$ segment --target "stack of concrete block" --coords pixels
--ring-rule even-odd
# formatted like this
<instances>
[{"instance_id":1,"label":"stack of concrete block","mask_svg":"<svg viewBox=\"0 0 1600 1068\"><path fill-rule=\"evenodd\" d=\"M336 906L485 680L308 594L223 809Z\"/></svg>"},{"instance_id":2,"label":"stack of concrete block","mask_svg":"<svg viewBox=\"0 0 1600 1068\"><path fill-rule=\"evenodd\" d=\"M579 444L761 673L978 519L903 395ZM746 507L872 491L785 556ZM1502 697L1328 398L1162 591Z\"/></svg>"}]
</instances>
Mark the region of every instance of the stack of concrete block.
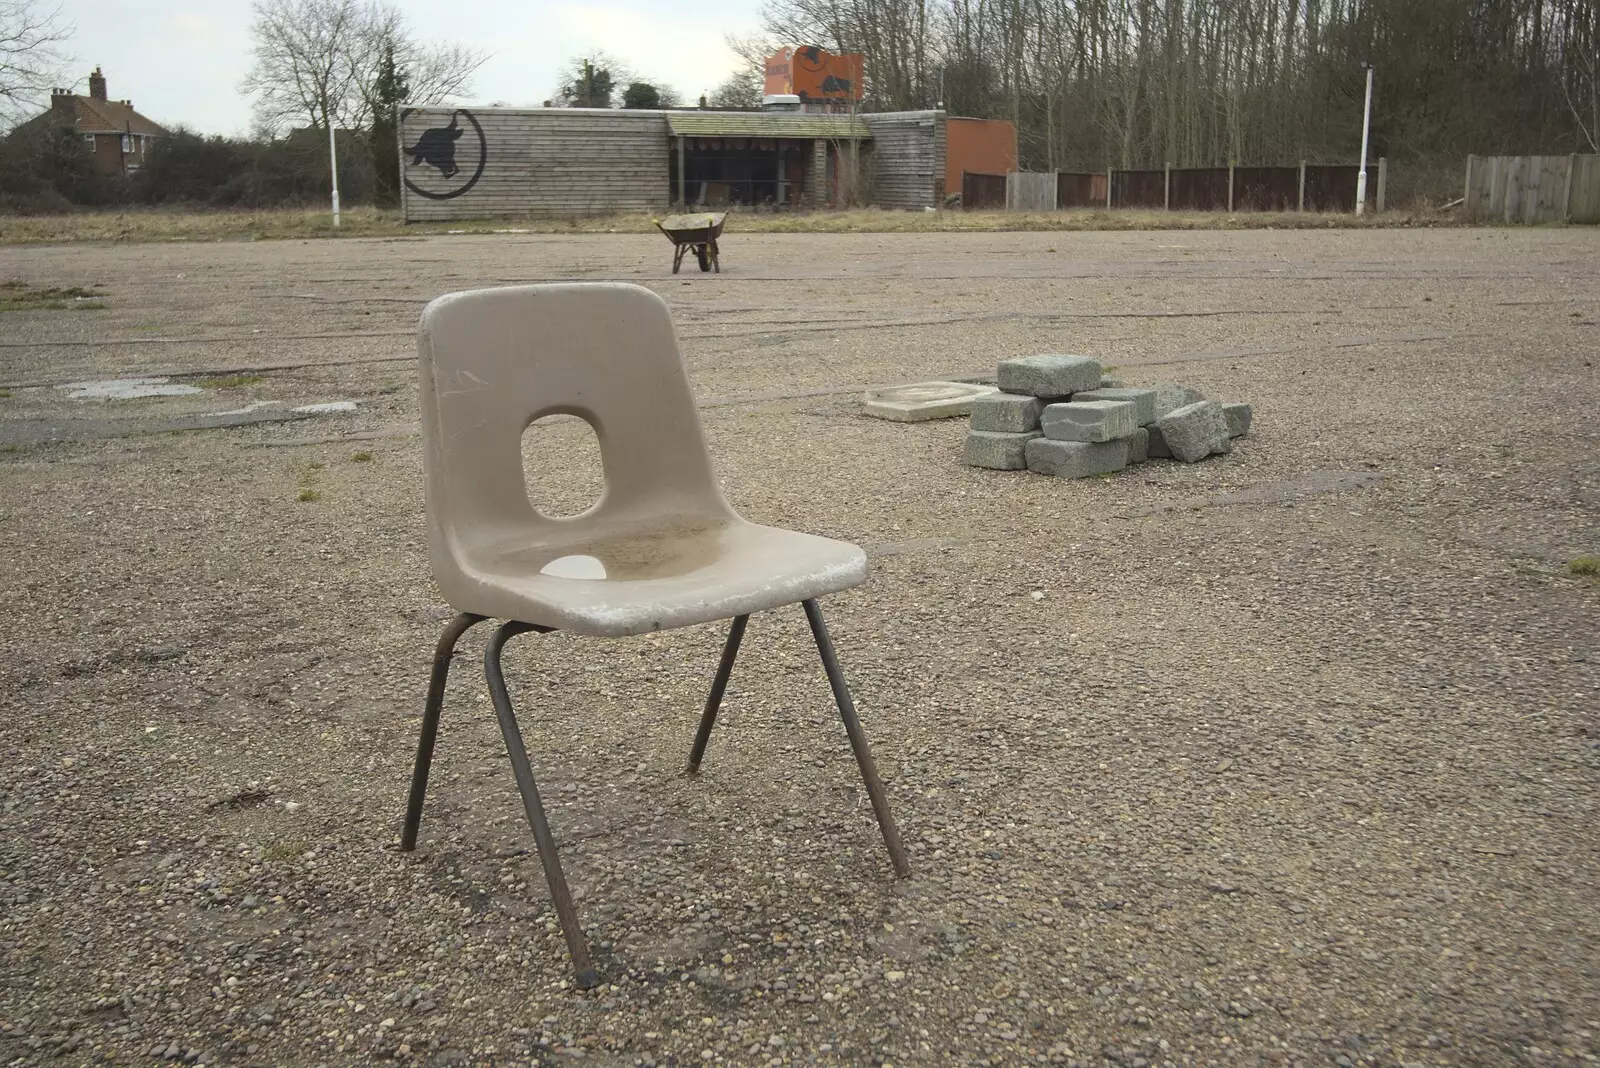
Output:
<instances>
[{"instance_id":1,"label":"stack of concrete block","mask_svg":"<svg viewBox=\"0 0 1600 1068\"><path fill-rule=\"evenodd\" d=\"M1111 473L1153 457L1192 462L1232 450L1231 440L1248 432L1252 414L1250 405L1207 401L1197 391L1165 383L1149 389L1130 388L1103 376L1100 364L1089 357L1051 354L1004 361L999 366L999 392L974 399L963 461L968 465L1001 470L1028 470L1057 477L1081 477Z\"/></svg>"}]
</instances>

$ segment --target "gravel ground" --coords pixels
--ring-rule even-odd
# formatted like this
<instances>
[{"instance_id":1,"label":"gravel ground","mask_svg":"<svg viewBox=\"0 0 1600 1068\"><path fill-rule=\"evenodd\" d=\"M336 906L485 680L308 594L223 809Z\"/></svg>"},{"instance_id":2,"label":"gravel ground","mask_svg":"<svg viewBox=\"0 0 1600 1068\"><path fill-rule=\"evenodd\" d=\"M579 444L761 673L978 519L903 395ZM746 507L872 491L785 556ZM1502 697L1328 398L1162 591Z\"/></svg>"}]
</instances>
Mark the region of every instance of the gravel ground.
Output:
<instances>
[{"instance_id":1,"label":"gravel ground","mask_svg":"<svg viewBox=\"0 0 1600 1068\"><path fill-rule=\"evenodd\" d=\"M628 235L4 249L0 275L36 286L101 286L103 310L12 311L0 320L0 461L8 631L0 789L0 1060L11 1063L782 1065L1591 1064L1600 1059L1600 584L1567 568L1600 545L1600 231L1547 230L729 236L722 276L669 275L666 242ZM823 602L913 859L914 878L895 882L798 607L754 618L701 777L680 774L722 638L709 626L619 641L526 637L507 656L508 677L604 985L576 990L475 660L485 634L470 634L452 680L420 849L401 855L396 842L432 644L448 615L427 575L411 332L423 301L458 288L560 278L640 280L671 302L728 496L748 517L858 541L875 557L871 583ZM1004 355L1089 352L1133 385L1171 379L1256 406L1256 427L1230 456L1074 482L959 467L962 421L905 426L859 418L853 394L866 385L985 373ZM572 420L529 430L530 494L555 511L580 509L599 487L592 438ZM75 401L58 384L147 373L204 386L190 396ZM341 400L357 411L288 419L292 406Z\"/></svg>"}]
</instances>

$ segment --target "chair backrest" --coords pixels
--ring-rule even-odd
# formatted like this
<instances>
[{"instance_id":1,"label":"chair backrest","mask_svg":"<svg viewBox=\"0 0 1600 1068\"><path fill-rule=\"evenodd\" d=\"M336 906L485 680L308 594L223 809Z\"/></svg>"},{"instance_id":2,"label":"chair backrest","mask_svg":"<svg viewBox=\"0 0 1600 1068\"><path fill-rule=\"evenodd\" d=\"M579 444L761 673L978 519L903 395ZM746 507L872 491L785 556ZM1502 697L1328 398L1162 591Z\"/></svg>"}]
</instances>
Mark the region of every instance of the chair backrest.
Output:
<instances>
[{"instance_id":1,"label":"chair backrest","mask_svg":"<svg viewBox=\"0 0 1600 1068\"><path fill-rule=\"evenodd\" d=\"M514 538L568 540L638 529L653 522L718 522L736 518L717 485L668 309L662 299L643 287L606 282L507 287L450 294L434 300L423 311L418 341L429 531L436 575L471 558L474 549ZM551 414L570 414L588 421L598 438L606 484L597 504L577 516L558 518L543 515L529 502L522 460L522 435L533 421Z\"/></svg>"}]
</instances>

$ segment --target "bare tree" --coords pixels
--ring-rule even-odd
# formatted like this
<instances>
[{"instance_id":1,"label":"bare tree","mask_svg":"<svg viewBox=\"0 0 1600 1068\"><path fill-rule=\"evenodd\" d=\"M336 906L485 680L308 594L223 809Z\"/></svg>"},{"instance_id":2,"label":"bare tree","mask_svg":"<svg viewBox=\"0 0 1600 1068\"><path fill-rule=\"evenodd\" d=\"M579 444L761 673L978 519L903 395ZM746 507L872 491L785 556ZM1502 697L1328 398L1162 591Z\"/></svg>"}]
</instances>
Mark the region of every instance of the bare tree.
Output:
<instances>
[{"instance_id":1,"label":"bare tree","mask_svg":"<svg viewBox=\"0 0 1600 1068\"><path fill-rule=\"evenodd\" d=\"M41 5L34 0L0 0L0 128L7 128L27 117L49 90L61 83L67 59L59 46L71 37L74 28L62 19L60 8Z\"/></svg>"},{"instance_id":2,"label":"bare tree","mask_svg":"<svg viewBox=\"0 0 1600 1068\"><path fill-rule=\"evenodd\" d=\"M744 70L732 74L709 93L709 104L716 108L739 109L749 109L761 106L763 96L761 83L753 78Z\"/></svg>"},{"instance_id":3,"label":"bare tree","mask_svg":"<svg viewBox=\"0 0 1600 1068\"><path fill-rule=\"evenodd\" d=\"M562 80L555 93L555 99L559 106L573 107L611 108L618 102L612 98L634 81L640 81L626 63L602 51L596 51L585 55L573 57L561 73Z\"/></svg>"},{"instance_id":4,"label":"bare tree","mask_svg":"<svg viewBox=\"0 0 1600 1068\"><path fill-rule=\"evenodd\" d=\"M779 47L764 35L742 36L727 33L724 38L726 45L740 60L740 66L709 93L709 102L713 107L732 108L754 108L760 106L763 98L766 61Z\"/></svg>"},{"instance_id":5,"label":"bare tree","mask_svg":"<svg viewBox=\"0 0 1600 1068\"><path fill-rule=\"evenodd\" d=\"M399 11L382 0L257 0L255 7L253 65L240 90L254 97L257 128L275 133L298 124L325 129L330 125L363 128L371 121L385 54L390 54L409 89L410 103L435 103L468 91L471 77L487 58L484 54L452 43L424 47L411 36Z\"/></svg>"},{"instance_id":6,"label":"bare tree","mask_svg":"<svg viewBox=\"0 0 1600 1068\"><path fill-rule=\"evenodd\" d=\"M925 107L940 99L953 114L1014 121L1022 167L1097 171L1107 167L1216 166L1228 163L1350 162L1359 148L1364 62L1375 65L1380 83L1373 118L1374 152L1402 162L1437 160L1439 174L1453 172L1466 153L1560 153L1595 150L1600 139L1600 0L893 0L765 0L765 30L773 42L864 54L869 109Z\"/></svg>"}]
</instances>

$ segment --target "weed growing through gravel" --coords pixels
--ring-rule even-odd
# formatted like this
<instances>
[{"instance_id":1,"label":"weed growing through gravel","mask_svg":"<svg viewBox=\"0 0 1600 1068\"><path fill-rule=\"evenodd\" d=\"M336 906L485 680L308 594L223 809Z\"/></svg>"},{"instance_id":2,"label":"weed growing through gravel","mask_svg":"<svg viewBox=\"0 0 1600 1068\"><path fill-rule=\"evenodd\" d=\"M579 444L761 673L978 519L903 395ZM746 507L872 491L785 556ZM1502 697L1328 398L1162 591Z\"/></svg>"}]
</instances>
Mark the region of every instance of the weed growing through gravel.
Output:
<instances>
[{"instance_id":1,"label":"weed growing through gravel","mask_svg":"<svg viewBox=\"0 0 1600 1068\"><path fill-rule=\"evenodd\" d=\"M286 840L269 844L263 848L262 855L264 860L276 862L284 862L296 859L308 851L310 847L306 842L297 840Z\"/></svg>"},{"instance_id":2,"label":"weed growing through gravel","mask_svg":"<svg viewBox=\"0 0 1600 1068\"><path fill-rule=\"evenodd\" d=\"M13 395L11 391L7 390L0 390L0 399L10 399Z\"/></svg>"},{"instance_id":3,"label":"weed growing through gravel","mask_svg":"<svg viewBox=\"0 0 1600 1068\"><path fill-rule=\"evenodd\" d=\"M298 502L307 503L318 501L323 497L318 485L319 479L319 473L326 465L320 461L309 461L299 467L297 481L299 487L297 498Z\"/></svg>"},{"instance_id":4,"label":"weed growing through gravel","mask_svg":"<svg viewBox=\"0 0 1600 1068\"><path fill-rule=\"evenodd\" d=\"M353 454L352 459L355 462L370 462L373 458L372 453L365 451L360 451Z\"/></svg>"},{"instance_id":5,"label":"weed growing through gravel","mask_svg":"<svg viewBox=\"0 0 1600 1068\"><path fill-rule=\"evenodd\" d=\"M1568 569L1570 573L1579 576L1594 578L1600 578L1600 557L1585 555L1576 558L1569 562Z\"/></svg>"},{"instance_id":6,"label":"weed growing through gravel","mask_svg":"<svg viewBox=\"0 0 1600 1068\"><path fill-rule=\"evenodd\" d=\"M226 390L255 386L266 381L265 376L249 374L240 374L230 376L201 379L196 383L201 389Z\"/></svg>"}]
</instances>

